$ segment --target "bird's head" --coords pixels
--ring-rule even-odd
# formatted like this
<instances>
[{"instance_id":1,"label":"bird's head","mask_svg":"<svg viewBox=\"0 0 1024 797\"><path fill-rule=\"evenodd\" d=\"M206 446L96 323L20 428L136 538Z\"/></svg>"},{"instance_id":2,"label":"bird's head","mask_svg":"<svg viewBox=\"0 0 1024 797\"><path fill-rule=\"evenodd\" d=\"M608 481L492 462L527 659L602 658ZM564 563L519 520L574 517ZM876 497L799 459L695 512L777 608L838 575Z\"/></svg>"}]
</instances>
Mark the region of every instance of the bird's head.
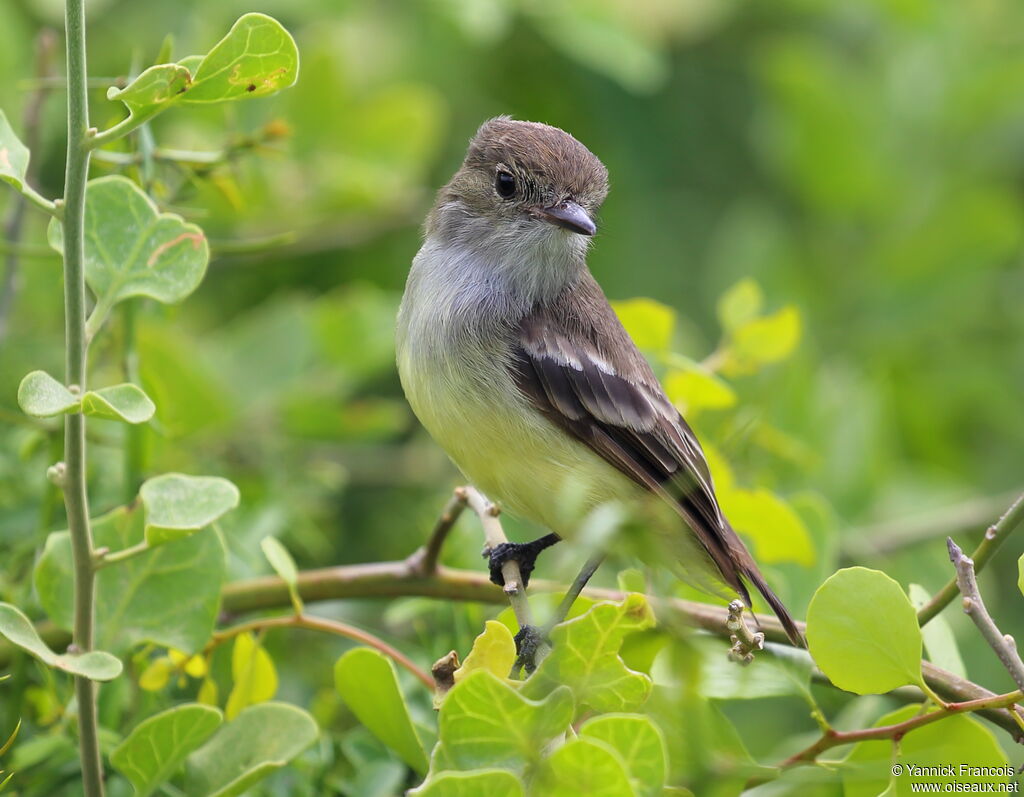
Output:
<instances>
[{"instance_id":1,"label":"bird's head","mask_svg":"<svg viewBox=\"0 0 1024 797\"><path fill-rule=\"evenodd\" d=\"M544 250L557 259L559 254L583 256L588 238L597 232L595 216L608 191L608 173L602 162L574 137L553 126L498 117L483 124L471 141L462 167L440 192L426 231L480 249L503 249L530 257Z\"/></svg>"}]
</instances>

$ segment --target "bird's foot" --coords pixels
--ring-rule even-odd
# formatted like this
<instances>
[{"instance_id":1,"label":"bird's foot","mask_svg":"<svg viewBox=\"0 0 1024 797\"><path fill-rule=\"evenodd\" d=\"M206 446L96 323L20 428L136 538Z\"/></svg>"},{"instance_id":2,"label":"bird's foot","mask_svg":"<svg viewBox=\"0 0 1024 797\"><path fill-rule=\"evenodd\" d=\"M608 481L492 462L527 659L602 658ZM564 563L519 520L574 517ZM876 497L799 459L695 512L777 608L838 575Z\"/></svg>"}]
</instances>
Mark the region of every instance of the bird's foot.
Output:
<instances>
[{"instance_id":1,"label":"bird's foot","mask_svg":"<svg viewBox=\"0 0 1024 797\"><path fill-rule=\"evenodd\" d=\"M530 576L535 566L537 558L542 551L560 541L561 538L554 534L549 534L527 543L516 543L506 542L484 550L483 555L487 558L491 582L499 586L505 586L505 581L502 571L502 566L507 562L513 560L518 563L522 580L521 588L525 589L528 585Z\"/></svg>"},{"instance_id":2,"label":"bird's foot","mask_svg":"<svg viewBox=\"0 0 1024 797\"><path fill-rule=\"evenodd\" d=\"M524 669L527 675L532 674L537 666L537 655L541 648L547 644L541 629L531 625L523 625L514 638L517 654L512 673L517 673Z\"/></svg>"}]
</instances>

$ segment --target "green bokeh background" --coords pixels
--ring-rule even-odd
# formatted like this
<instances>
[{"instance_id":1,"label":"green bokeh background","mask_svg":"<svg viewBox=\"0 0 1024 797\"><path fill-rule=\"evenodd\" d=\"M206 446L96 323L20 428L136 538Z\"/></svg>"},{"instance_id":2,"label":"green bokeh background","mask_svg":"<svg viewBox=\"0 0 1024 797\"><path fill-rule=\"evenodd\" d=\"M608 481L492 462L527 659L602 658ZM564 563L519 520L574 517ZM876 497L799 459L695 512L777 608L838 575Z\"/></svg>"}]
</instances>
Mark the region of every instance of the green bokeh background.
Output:
<instances>
[{"instance_id":1,"label":"green bokeh background","mask_svg":"<svg viewBox=\"0 0 1024 797\"><path fill-rule=\"evenodd\" d=\"M714 303L731 284L751 276L762 286L770 309L793 303L804 319L801 345L788 361L736 382L741 409L702 413L693 420L748 485L764 485L801 505L818 554L815 568L771 567L772 579L800 617L819 581L843 563L867 564L935 591L950 574L942 536L949 531L971 546L1024 476L1024 6L1012 0L956 4L909 0L785 0L764 4L711 0L485 0L128 2L90 2L89 74L113 79L152 62L166 34L173 34L176 55L205 51L241 13L255 9L275 16L294 34L303 58L298 86L272 98L221 108L171 111L151 126L159 146L206 150L235 146L231 160L202 175L161 165L146 186L162 204L204 225L215 253L203 286L178 309L141 305L138 322L142 381L160 409L145 439L145 474L174 470L227 476L242 488L242 506L225 524L235 578L268 571L257 542L268 533L280 536L303 567L404 557L423 539L457 476L404 405L393 364L392 317L433 193L458 165L466 142L483 119L499 114L551 123L572 132L607 164L612 186L589 263L610 298L651 297L677 310L676 350L700 360L720 339ZM62 300L58 259L24 258L19 291L0 359L0 598L32 608L30 567L46 533L64 522L43 474L55 457L53 426L21 422L15 399L18 381L32 368L62 371ZM338 614L384 630L426 663L475 635L489 609L429 606L408 600L333 607ZM0 102L16 128L31 85L33 36L60 21L57 0L5 0L0 31ZM94 515L120 504L125 494L119 426L96 422L90 475ZM990 608L1007 630L1024 638L1016 576L1019 536L981 581ZM780 728L807 728L800 705L743 704L745 739L755 754L770 756ZM34 151L42 194L58 196L63 174L63 108L59 88L46 103L42 142ZM283 670L285 699L325 701L311 664L335 643L297 636L278 643L282 661L299 644L310 654ZM1010 680L957 611L950 611L972 679L1006 692ZM94 384L120 380L117 326L91 353ZM464 522L446 553L448 563L478 568L479 533ZM924 515L935 534L885 554L873 550L873 534L888 542ZM102 129L121 117L100 86L92 95L92 122ZM577 560L566 550L551 558L547 575L566 578ZM44 220L33 212L24 240L43 244ZM752 430L777 429L786 444L768 444ZM965 527L948 509L966 503L974 515ZM33 710L11 702L0 707L4 720ZM96 161L94 177L113 168ZM512 521L513 536L531 533Z\"/></svg>"}]
</instances>

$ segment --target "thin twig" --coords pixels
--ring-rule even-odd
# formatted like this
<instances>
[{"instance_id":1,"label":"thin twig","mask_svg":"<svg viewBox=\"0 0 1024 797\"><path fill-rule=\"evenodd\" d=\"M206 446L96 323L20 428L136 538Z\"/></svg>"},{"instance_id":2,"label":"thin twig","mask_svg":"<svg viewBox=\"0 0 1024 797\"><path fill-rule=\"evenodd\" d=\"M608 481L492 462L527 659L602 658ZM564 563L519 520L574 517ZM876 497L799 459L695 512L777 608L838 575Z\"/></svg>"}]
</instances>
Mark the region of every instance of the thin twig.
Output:
<instances>
[{"instance_id":1,"label":"thin twig","mask_svg":"<svg viewBox=\"0 0 1024 797\"><path fill-rule=\"evenodd\" d=\"M850 731L840 731L830 727L816 742L780 763L777 769L782 770L796 766L814 763L820 754L835 747L866 741L886 739L898 741L911 731L952 715L967 712L975 712L987 709L1011 707L1024 696L1020 690L1010 693L955 703L949 703L933 711L916 715L902 722L881 726ZM755 778L747 782L748 789L767 781L763 778Z\"/></svg>"},{"instance_id":2,"label":"thin twig","mask_svg":"<svg viewBox=\"0 0 1024 797\"><path fill-rule=\"evenodd\" d=\"M464 492L466 503L478 516L482 525L486 542L486 549L493 549L508 541L499 519L500 509L472 486L458 488ZM520 628L533 625L532 612L524 589L519 564L515 559L508 559L502 565L502 575L505 583L502 588L510 603Z\"/></svg>"},{"instance_id":3,"label":"thin twig","mask_svg":"<svg viewBox=\"0 0 1024 797\"><path fill-rule=\"evenodd\" d=\"M542 630L542 637L547 637L556 625L565 620L575 602L590 579L606 558L604 553L596 553L585 564L570 586L559 605Z\"/></svg>"},{"instance_id":4,"label":"thin twig","mask_svg":"<svg viewBox=\"0 0 1024 797\"><path fill-rule=\"evenodd\" d=\"M956 572L956 581L960 592L963 596L963 611L969 616L985 639L995 652L1004 666L1020 689L1024 690L1024 666L1012 636L1002 634L987 610L977 585L974 562L964 554L952 539L948 537L947 542L950 558Z\"/></svg>"},{"instance_id":5,"label":"thin twig","mask_svg":"<svg viewBox=\"0 0 1024 797\"><path fill-rule=\"evenodd\" d=\"M436 571L440 554L445 541L467 505L466 493L461 487L454 491L439 517L425 545L418 549L406 560L410 569L420 575L431 575Z\"/></svg>"},{"instance_id":6,"label":"thin twig","mask_svg":"<svg viewBox=\"0 0 1024 797\"><path fill-rule=\"evenodd\" d=\"M1005 539L1024 519L1024 494L1021 494L997 522L988 528L982 541L971 555L974 565L975 572L980 572ZM917 613L919 624L923 626L941 612L959 593L956 578L953 578L926 604Z\"/></svg>"},{"instance_id":7,"label":"thin twig","mask_svg":"<svg viewBox=\"0 0 1024 797\"><path fill-rule=\"evenodd\" d=\"M243 633L260 631L272 628L300 628L328 633L355 640L375 649L396 662L412 674L429 689L433 690L435 686L433 678L419 667L400 651L369 632L339 621L305 615L291 615L279 617L261 618L246 622L221 631L215 632L204 650L204 655L210 653L213 649Z\"/></svg>"}]
</instances>

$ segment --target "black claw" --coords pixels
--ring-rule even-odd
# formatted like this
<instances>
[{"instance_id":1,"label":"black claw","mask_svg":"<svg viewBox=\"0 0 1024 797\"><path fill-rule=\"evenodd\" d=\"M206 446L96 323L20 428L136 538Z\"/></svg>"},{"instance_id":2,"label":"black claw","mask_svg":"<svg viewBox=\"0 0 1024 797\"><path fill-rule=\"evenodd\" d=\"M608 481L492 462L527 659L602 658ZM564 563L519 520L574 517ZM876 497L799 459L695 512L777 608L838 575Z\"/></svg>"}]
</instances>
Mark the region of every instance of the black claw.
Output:
<instances>
[{"instance_id":1,"label":"black claw","mask_svg":"<svg viewBox=\"0 0 1024 797\"><path fill-rule=\"evenodd\" d=\"M529 676L536 668L536 656L539 648L545 641L539 628L531 625L523 625L514 638L517 652L517 656L513 670L517 671L522 667Z\"/></svg>"},{"instance_id":2,"label":"black claw","mask_svg":"<svg viewBox=\"0 0 1024 797\"><path fill-rule=\"evenodd\" d=\"M499 586L504 586L505 582L502 572L502 565L506 562L512 560L518 562L524 590L528 585L530 576L534 569L537 558L542 551L560 541L560 537L554 534L549 534L536 540L526 543L517 543L505 542L485 551L484 555L489 559L488 564L491 582Z\"/></svg>"}]
</instances>

